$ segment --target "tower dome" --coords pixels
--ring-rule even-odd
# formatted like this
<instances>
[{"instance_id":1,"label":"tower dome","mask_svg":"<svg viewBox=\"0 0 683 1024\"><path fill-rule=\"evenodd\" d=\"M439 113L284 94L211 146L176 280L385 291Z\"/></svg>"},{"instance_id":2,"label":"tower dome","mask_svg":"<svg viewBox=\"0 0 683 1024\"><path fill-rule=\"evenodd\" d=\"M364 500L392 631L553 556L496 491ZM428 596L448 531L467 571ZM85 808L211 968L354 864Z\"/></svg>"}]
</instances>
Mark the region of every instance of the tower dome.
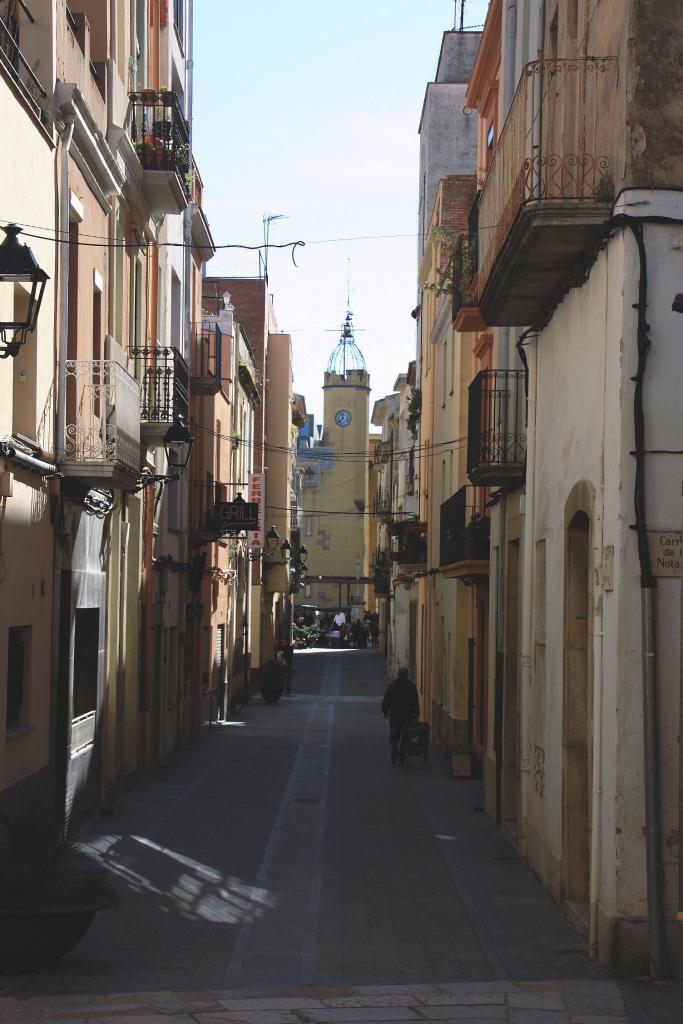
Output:
<instances>
[{"instance_id":1,"label":"tower dome","mask_svg":"<svg viewBox=\"0 0 683 1024\"><path fill-rule=\"evenodd\" d=\"M342 326L340 338L332 352L327 365L327 373L332 373L344 377L350 371L368 373L364 357L354 338L352 318L353 314L349 309Z\"/></svg>"}]
</instances>

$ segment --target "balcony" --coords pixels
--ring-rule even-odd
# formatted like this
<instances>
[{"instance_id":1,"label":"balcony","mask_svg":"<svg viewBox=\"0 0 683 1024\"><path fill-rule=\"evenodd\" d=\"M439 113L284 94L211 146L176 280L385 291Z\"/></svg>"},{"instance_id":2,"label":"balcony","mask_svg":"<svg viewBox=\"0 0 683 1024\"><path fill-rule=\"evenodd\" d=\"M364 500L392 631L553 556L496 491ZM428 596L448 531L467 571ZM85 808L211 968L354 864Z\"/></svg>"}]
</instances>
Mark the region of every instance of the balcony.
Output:
<instances>
[{"instance_id":1,"label":"balcony","mask_svg":"<svg viewBox=\"0 0 683 1024\"><path fill-rule=\"evenodd\" d=\"M192 341L191 358L191 390L193 395L215 395L221 388L222 381L229 379L224 375L223 364L225 355L226 369L230 364L230 338L223 335L217 324L197 324L195 328Z\"/></svg>"},{"instance_id":2,"label":"balcony","mask_svg":"<svg viewBox=\"0 0 683 1024\"><path fill-rule=\"evenodd\" d=\"M19 47L19 34L20 28L18 20L10 15L6 20L0 17L0 67L4 71L16 88L25 102L36 117L47 124L48 119L42 108L47 97L47 93L33 71L24 54Z\"/></svg>"},{"instance_id":3,"label":"balcony","mask_svg":"<svg viewBox=\"0 0 683 1024\"><path fill-rule=\"evenodd\" d=\"M138 414L141 425L141 440L146 447L160 446L170 425L181 417L187 424L189 413L189 372L186 362L175 347L151 347L137 347L129 350L130 357L133 361L135 377L140 384L140 397Z\"/></svg>"},{"instance_id":4,"label":"balcony","mask_svg":"<svg viewBox=\"0 0 683 1024\"><path fill-rule=\"evenodd\" d=\"M154 214L179 214L188 206L192 184L189 155L189 129L176 94L170 91L143 90L129 94L131 109L129 127L132 142L143 169L141 187Z\"/></svg>"},{"instance_id":5,"label":"balcony","mask_svg":"<svg viewBox=\"0 0 683 1024\"><path fill-rule=\"evenodd\" d=\"M420 568L425 566L427 561L427 523L411 521L402 521L391 524L391 558L403 568Z\"/></svg>"},{"instance_id":6,"label":"balcony","mask_svg":"<svg viewBox=\"0 0 683 1024\"><path fill-rule=\"evenodd\" d=\"M197 248L202 259L207 260L212 258L216 251L208 221L203 209L203 184L196 163L193 162L193 169L191 177L192 223L192 242Z\"/></svg>"},{"instance_id":7,"label":"balcony","mask_svg":"<svg viewBox=\"0 0 683 1024\"><path fill-rule=\"evenodd\" d=\"M392 513L392 506L391 497L389 493L379 488L373 504L373 512L376 517L390 520Z\"/></svg>"},{"instance_id":8,"label":"balcony","mask_svg":"<svg viewBox=\"0 0 683 1024\"><path fill-rule=\"evenodd\" d=\"M488 325L539 325L568 288L582 280L585 262L604 237L614 195L615 160L614 147L618 133L608 130L616 117L617 59L605 58L538 60L525 65L493 157L479 201L479 265L480 310Z\"/></svg>"},{"instance_id":9,"label":"balcony","mask_svg":"<svg viewBox=\"0 0 683 1024\"><path fill-rule=\"evenodd\" d=\"M516 489L524 477L526 453L526 382L524 370L481 370L469 387L467 458L467 472L472 485Z\"/></svg>"},{"instance_id":10,"label":"balcony","mask_svg":"<svg viewBox=\"0 0 683 1024\"><path fill-rule=\"evenodd\" d=\"M67 477L76 479L85 486L112 489L132 487L138 478L140 466L140 386L122 365L112 360L66 360L66 402L67 412L64 442L64 457L60 468Z\"/></svg>"},{"instance_id":11,"label":"balcony","mask_svg":"<svg viewBox=\"0 0 683 1024\"><path fill-rule=\"evenodd\" d=\"M488 577L489 569L490 520L487 516L482 516L475 507L467 505L467 487L463 487L440 506L440 567L443 577L459 579L466 583L481 582Z\"/></svg>"},{"instance_id":12,"label":"balcony","mask_svg":"<svg viewBox=\"0 0 683 1024\"><path fill-rule=\"evenodd\" d=\"M391 574L391 561L388 553L380 549L377 549L373 560L373 585L376 595L381 596L385 596L389 595Z\"/></svg>"},{"instance_id":13,"label":"balcony","mask_svg":"<svg viewBox=\"0 0 683 1024\"><path fill-rule=\"evenodd\" d=\"M390 460L393 446L391 440L387 440L385 441L380 441L376 443L373 452L373 460L375 465L382 465L387 464Z\"/></svg>"}]
</instances>

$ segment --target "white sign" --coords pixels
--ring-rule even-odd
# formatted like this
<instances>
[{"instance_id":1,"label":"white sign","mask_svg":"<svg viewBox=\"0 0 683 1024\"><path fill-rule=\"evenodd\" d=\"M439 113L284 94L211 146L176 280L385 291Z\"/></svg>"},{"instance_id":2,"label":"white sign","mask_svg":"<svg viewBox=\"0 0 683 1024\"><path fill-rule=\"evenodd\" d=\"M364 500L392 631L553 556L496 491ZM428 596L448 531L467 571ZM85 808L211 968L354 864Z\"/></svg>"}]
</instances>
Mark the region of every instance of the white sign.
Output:
<instances>
[{"instance_id":1,"label":"white sign","mask_svg":"<svg viewBox=\"0 0 683 1024\"><path fill-rule=\"evenodd\" d=\"M683 536L681 531L660 531L648 530L648 536L653 575L657 577L681 577L681 559L683 543Z\"/></svg>"}]
</instances>

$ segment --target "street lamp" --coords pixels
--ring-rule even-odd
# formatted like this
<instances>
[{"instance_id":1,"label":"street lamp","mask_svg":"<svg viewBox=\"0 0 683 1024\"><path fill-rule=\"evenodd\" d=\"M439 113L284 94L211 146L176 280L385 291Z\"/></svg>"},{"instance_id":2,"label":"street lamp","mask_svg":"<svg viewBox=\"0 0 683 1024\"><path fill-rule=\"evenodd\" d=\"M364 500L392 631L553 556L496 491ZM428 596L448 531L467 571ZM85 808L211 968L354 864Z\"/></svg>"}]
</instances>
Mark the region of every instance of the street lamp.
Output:
<instances>
[{"instance_id":1,"label":"street lamp","mask_svg":"<svg viewBox=\"0 0 683 1024\"><path fill-rule=\"evenodd\" d=\"M182 417L178 416L163 438L164 447L168 464L174 472L175 478L181 477L189 462L194 441Z\"/></svg>"},{"instance_id":2,"label":"street lamp","mask_svg":"<svg viewBox=\"0 0 683 1024\"><path fill-rule=\"evenodd\" d=\"M25 314L19 318L0 322L0 358L15 357L26 340L26 336L35 329L48 275L41 269L28 245L19 243L18 239L21 229L15 224L10 224L2 228L6 236L0 247L0 283L29 285L30 289L27 294L27 305Z\"/></svg>"},{"instance_id":3,"label":"street lamp","mask_svg":"<svg viewBox=\"0 0 683 1024\"><path fill-rule=\"evenodd\" d=\"M276 551L280 537L274 525L273 524L265 536L266 546L266 553L270 558Z\"/></svg>"},{"instance_id":4,"label":"street lamp","mask_svg":"<svg viewBox=\"0 0 683 1024\"><path fill-rule=\"evenodd\" d=\"M292 546L288 539L285 539L280 547L280 551L282 555L284 562L286 563L290 560L292 553Z\"/></svg>"},{"instance_id":5,"label":"street lamp","mask_svg":"<svg viewBox=\"0 0 683 1024\"><path fill-rule=\"evenodd\" d=\"M162 474L157 474L149 472L146 467L142 469L136 485L133 490L137 492L147 486L159 483L162 484L179 481L188 465L194 441L182 417L178 417L166 432L163 441L169 472Z\"/></svg>"}]
</instances>

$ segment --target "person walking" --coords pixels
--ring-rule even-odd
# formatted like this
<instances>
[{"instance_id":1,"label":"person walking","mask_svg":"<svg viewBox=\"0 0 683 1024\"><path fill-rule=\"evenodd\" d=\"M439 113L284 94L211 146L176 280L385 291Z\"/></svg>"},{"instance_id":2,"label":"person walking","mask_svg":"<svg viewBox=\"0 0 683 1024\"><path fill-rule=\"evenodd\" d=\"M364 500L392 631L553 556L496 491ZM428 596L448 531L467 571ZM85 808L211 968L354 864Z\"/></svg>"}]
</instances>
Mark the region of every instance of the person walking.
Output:
<instances>
[{"instance_id":1,"label":"person walking","mask_svg":"<svg viewBox=\"0 0 683 1024\"><path fill-rule=\"evenodd\" d=\"M383 698L382 705L382 712L385 718L389 720L390 729L389 740L391 751L391 763L396 764L400 759L400 742L401 732L405 724L419 719L420 712L418 692L416 687L409 677L408 668L401 667L395 680L389 684Z\"/></svg>"}]
</instances>

